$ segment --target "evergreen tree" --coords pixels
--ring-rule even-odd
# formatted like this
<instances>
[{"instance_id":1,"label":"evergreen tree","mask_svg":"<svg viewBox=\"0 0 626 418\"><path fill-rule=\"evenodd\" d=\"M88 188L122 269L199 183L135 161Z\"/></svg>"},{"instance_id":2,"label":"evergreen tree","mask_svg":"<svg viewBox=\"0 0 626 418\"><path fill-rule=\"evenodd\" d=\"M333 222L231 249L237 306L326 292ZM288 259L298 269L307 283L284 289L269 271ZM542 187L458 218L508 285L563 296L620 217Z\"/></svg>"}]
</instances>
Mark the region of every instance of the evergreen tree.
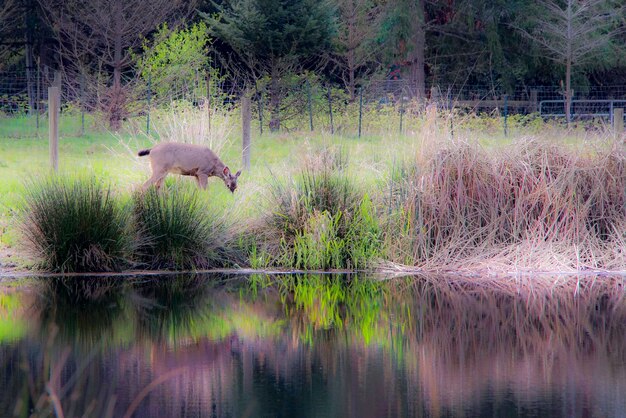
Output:
<instances>
[{"instance_id":1,"label":"evergreen tree","mask_svg":"<svg viewBox=\"0 0 626 418\"><path fill-rule=\"evenodd\" d=\"M227 0L220 4L214 4L217 10L216 14L200 13L207 22L213 35L226 44L237 54L239 60L244 63L248 76L255 80L266 76L270 77L270 105L273 115L269 126L276 130L280 127L279 112L281 99L280 90L280 82L282 77L291 72L314 67L324 53L331 49L331 41L336 32L334 7L329 0Z\"/></svg>"}]
</instances>

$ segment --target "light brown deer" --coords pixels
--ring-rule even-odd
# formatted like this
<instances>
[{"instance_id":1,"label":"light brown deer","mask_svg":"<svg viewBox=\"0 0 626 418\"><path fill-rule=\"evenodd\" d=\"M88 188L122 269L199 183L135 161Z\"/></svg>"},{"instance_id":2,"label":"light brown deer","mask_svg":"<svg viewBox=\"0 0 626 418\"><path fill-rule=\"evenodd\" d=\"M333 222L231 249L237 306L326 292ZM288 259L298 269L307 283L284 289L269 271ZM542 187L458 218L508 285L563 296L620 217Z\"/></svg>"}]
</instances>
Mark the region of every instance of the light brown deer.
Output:
<instances>
[{"instance_id":1,"label":"light brown deer","mask_svg":"<svg viewBox=\"0 0 626 418\"><path fill-rule=\"evenodd\" d=\"M153 184L159 189L168 173L178 174L195 177L199 187L206 190L208 178L214 176L221 178L229 190L234 193L241 170L233 175L228 167L209 148L199 145L180 143L160 143L149 149L145 149L138 152L139 157L149 155L152 169L152 175L143 185L144 191Z\"/></svg>"}]
</instances>

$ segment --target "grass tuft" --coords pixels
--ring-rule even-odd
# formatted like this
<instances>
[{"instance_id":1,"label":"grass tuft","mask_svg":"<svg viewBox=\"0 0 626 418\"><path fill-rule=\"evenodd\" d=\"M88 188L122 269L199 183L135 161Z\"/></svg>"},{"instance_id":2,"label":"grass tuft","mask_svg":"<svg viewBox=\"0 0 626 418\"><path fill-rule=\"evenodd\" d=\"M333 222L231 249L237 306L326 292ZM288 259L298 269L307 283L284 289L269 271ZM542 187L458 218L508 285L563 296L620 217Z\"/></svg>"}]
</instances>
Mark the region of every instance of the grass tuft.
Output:
<instances>
[{"instance_id":1,"label":"grass tuft","mask_svg":"<svg viewBox=\"0 0 626 418\"><path fill-rule=\"evenodd\" d=\"M262 227L266 241L267 252L273 254L277 263L283 266L304 269L353 268L364 267L374 259L381 256L380 243L380 230L374 207L369 197L359 191L345 170L347 164L344 156L340 153L332 154L327 151L319 154L323 157L309 161L291 183L273 182L271 189L271 214L266 217Z\"/></svg>"},{"instance_id":2,"label":"grass tuft","mask_svg":"<svg viewBox=\"0 0 626 418\"><path fill-rule=\"evenodd\" d=\"M32 181L26 185L25 197L20 225L21 234L28 254L36 260L37 265L45 270L57 272L73 272L118 271L127 265L127 255L131 251L132 243L127 230L127 215L112 193L111 189L93 177L76 177L54 176L45 179Z\"/></svg>"},{"instance_id":3,"label":"grass tuft","mask_svg":"<svg viewBox=\"0 0 626 418\"><path fill-rule=\"evenodd\" d=\"M152 187L144 193L135 193L134 198L134 227L138 242L138 260L149 269L200 269L224 267L237 261L236 249L231 249L227 226L224 220L209 207L201 197L195 186L186 187L180 182L160 191Z\"/></svg>"}]
</instances>

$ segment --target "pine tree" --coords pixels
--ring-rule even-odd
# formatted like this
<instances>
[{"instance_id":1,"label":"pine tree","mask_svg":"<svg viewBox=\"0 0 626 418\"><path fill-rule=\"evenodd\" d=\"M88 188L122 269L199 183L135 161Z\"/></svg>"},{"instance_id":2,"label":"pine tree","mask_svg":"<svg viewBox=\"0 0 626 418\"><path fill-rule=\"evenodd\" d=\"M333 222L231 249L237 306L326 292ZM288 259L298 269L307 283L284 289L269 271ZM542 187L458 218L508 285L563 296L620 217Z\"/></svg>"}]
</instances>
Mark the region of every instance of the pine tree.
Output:
<instances>
[{"instance_id":1,"label":"pine tree","mask_svg":"<svg viewBox=\"0 0 626 418\"><path fill-rule=\"evenodd\" d=\"M278 112L281 102L280 79L291 72L313 67L322 55L331 48L331 41L336 31L333 5L327 0L231 0L214 6L218 9L216 14L200 13L208 23L213 36L230 46L237 55L239 60L244 63L249 77L256 80L267 75L270 79L270 105L273 115L269 126L277 130L280 125Z\"/></svg>"}]
</instances>

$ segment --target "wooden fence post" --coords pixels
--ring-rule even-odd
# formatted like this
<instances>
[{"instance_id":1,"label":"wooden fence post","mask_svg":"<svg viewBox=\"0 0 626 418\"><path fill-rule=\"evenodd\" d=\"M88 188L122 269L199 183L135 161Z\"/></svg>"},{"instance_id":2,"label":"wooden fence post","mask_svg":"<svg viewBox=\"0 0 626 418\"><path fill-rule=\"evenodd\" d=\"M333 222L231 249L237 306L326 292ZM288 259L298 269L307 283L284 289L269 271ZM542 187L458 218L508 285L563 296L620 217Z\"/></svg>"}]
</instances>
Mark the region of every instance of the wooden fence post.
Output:
<instances>
[{"instance_id":1,"label":"wooden fence post","mask_svg":"<svg viewBox=\"0 0 626 418\"><path fill-rule=\"evenodd\" d=\"M60 99L60 88L56 86L48 88L48 107L49 129L49 149L51 166L55 172L58 171L58 151L59 129Z\"/></svg>"},{"instance_id":2,"label":"wooden fence post","mask_svg":"<svg viewBox=\"0 0 626 418\"><path fill-rule=\"evenodd\" d=\"M249 92L246 90L243 95L241 99L242 128L242 146L243 144L242 154L243 166L245 170L250 170L251 152L251 133L250 129L251 123L251 100Z\"/></svg>"},{"instance_id":3,"label":"wooden fence post","mask_svg":"<svg viewBox=\"0 0 626 418\"><path fill-rule=\"evenodd\" d=\"M530 92L530 100L531 104L529 110L532 113L538 112L539 107L538 94L538 90L534 89L533 88Z\"/></svg>"},{"instance_id":4,"label":"wooden fence post","mask_svg":"<svg viewBox=\"0 0 626 418\"><path fill-rule=\"evenodd\" d=\"M623 135L624 131L624 109L622 108L614 108L613 111L613 117L614 131L617 138L619 138Z\"/></svg>"}]
</instances>

